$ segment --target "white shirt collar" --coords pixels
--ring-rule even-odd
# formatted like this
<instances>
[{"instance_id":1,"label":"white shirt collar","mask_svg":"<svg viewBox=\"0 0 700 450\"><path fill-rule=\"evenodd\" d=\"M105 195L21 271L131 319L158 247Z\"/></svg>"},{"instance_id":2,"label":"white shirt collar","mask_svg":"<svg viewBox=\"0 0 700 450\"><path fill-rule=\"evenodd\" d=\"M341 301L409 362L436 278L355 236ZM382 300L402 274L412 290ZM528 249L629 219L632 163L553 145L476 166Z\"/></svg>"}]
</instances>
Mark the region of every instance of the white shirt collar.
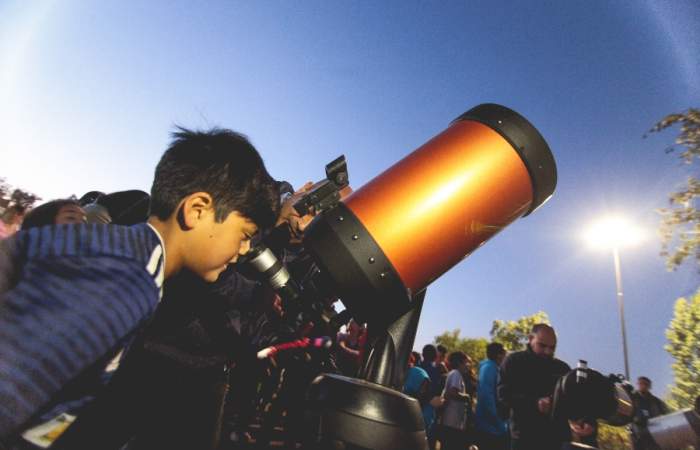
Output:
<instances>
[{"instance_id":1,"label":"white shirt collar","mask_svg":"<svg viewBox=\"0 0 700 450\"><path fill-rule=\"evenodd\" d=\"M162 293L162 285L164 281L164 274L166 262L166 250L165 245L163 239L161 235L155 227L149 223L146 223L156 235L159 240L162 253L162 263L158 272L156 276L156 281L157 285L161 288L161 295Z\"/></svg>"}]
</instances>

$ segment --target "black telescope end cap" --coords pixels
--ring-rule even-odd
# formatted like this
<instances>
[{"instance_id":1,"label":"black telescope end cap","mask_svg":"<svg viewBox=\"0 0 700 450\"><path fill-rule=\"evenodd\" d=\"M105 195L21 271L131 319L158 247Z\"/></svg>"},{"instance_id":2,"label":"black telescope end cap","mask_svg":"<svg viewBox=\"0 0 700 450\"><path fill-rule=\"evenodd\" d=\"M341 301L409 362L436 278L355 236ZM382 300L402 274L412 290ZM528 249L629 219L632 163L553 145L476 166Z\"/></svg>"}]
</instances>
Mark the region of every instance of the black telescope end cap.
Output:
<instances>
[{"instance_id":1,"label":"black telescope end cap","mask_svg":"<svg viewBox=\"0 0 700 450\"><path fill-rule=\"evenodd\" d=\"M525 164L530 175L533 187L533 203L525 215L529 214L549 199L555 190L557 179L556 163L549 147L545 140L535 127L526 119L515 111L498 104L481 104L471 109L457 118L454 122L462 120L473 120L488 126L505 138L514 148Z\"/></svg>"},{"instance_id":2,"label":"black telescope end cap","mask_svg":"<svg viewBox=\"0 0 700 450\"><path fill-rule=\"evenodd\" d=\"M364 225L344 203L341 202L333 208L324 211L314 219L305 231L303 245L306 251L311 255L319 270L334 288L333 292L339 297L355 319L360 322L366 322L372 326L386 327L393 322L412 307L412 298L397 272L379 245L374 239Z\"/></svg>"}]
</instances>

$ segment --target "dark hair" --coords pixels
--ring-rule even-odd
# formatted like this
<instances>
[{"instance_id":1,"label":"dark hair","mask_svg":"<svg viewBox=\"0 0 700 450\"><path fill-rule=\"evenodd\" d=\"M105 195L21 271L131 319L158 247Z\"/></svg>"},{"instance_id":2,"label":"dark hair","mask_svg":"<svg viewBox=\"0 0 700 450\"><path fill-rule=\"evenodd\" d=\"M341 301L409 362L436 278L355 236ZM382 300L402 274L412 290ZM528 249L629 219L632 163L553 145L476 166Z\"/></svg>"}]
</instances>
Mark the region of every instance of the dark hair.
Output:
<instances>
[{"instance_id":1,"label":"dark hair","mask_svg":"<svg viewBox=\"0 0 700 450\"><path fill-rule=\"evenodd\" d=\"M420 365L422 361L421 360L421 354L416 351L412 351L411 353L412 357L413 355L414 365Z\"/></svg>"},{"instance_id":2,"label":"dark hair","mask_svg":"<svg viewBox=\"0 0 700 450\"><path fill-rule=\"evenodd\" d=\"M502 344L494 342L487 345L486 350L487 358L491 360L495 360L498 356L505 353L505 350Z\"/></svg>"},{"instance_id":3,"label":"dark hair","mask_svg":"<svg viewBox=\"0 0 700 450\"><path fill-rule=\"evenodd\" d=\"M43 204L30 210L24 217L21 228L26 229L55 224L56 217L61 208L68 205L72 205L79 206L78 201L73 199L58 199Z\"/></svg>"},{"instance_id":4,"label":"dark hair","mask_svg":"<svg viewBox=\"0 0 700 450\"><path fill-rule=\"evenodd\" d=\"M428 344L423 347L422 352L423 360L431 363L435 361L437 356L437 348L432 344Z\"/></svg>"},{"instance_id":5,"label":"dark hair","mask_svg":"<svg viewBox=\"0 0 700 450\"><path fill-rule=\"evenodd\" d=\"M554 329L551 325L544 323L538 323L534 325L533 326L530 333L532 335L536 335L538 332L547 330L553 332L551 333L555 333Z\"/></svg>"},{"instance_id":6,"label":"dark hair","mask_svg":"<svg viewBox=\"0 0 700 450\"><path fill-rule=\"evenodd\" d=\"M456 369L459 365L465 362L469 361L469 357L465 353L461 351L455 351L449 354L448 360L449 364L452 369Z\"/></svg>"},{"instance_id":7,"label":"dark hair","mask_svg":"<svg viewBox=\"0 0 700 450\"><path fill-rule=\"evenodd\" d=\"M638 382L641 381L645 381L651 388L652 382L648 377L644 376L639 376L637 380Z\"/></svg>"},{"instance_id":8,"label":"dark hair","mask_svg":"<svg viewBox=\"0 0 700 450\"><path fill-rule=\"evenodd\" d=\"M157 165L151 192L151 213L163 221L172 215L183 198L193 193L201 191L209 193L214 200L215 217L218 222L224 221L232 211L236 211L253 221L260 229L274 225L280 208L280 200L275 180L269 175L258 152L245 136L227 129L214 128L208 131L192 131L178 126L178 130L172 134L173 140Z\"/></svg>"},{"instance_id":9,"label":"dark hair","mask_svg":"<svg viewBox=\"0 0 700 450\"><path fill-rule=\"evenodd\" d=\"M447 347L441 344L438 344L437 347L437 351L440 353L446 354L448 351Z\"/></svg>"}]
</instances>

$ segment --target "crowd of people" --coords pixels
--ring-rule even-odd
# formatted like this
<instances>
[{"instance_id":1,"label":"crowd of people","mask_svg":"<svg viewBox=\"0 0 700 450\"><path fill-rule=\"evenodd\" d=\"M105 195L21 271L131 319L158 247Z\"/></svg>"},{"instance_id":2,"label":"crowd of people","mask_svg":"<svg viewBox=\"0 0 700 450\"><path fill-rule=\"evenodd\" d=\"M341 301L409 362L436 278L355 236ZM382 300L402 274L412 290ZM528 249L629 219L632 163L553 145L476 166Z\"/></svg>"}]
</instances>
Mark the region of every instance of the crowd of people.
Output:
<instances>
[{"instance_id":1,"label":"crowd of people","mask_svg":"<svg viewBox=\"0 0 700 450\"><path fill-rule=\"evenodd\" d=\"M421 354L413 351L403 392L416 398L420 403L431 450L436 449L436 441L441 443L440 450L464 449L474 445L483 450L561 449L563 444L571 441L596 447L598 424L594 418L575 421L558 420L551 416L553 397L557 381L571 370L569 365L554 357L557 341L556 333L549 324L537 324L531 329L526 350L508 353L502 344L494 342L486 346L486 358L476 366L470 357L461 351L452 352L445 360L446 349L441 346L441 352L432 344L425 345ZM632 427L644 424L648 419L669 413L663 401L651 393L651 379L643 376L638 378L636 391L632 395L635 415ZM633 441L634 450L646 450L645 443Z\"/></svg>"},{"instance_id":2,"label":"crowd of people","mask_svg":"<svg viewBox=\"0 0 700 450\"><path fill-rule=\"evenodd\" d=\"M334 297L325 300L323 312L296 317L268 285L250 277L236 261L250 249L251 241L271 230L285 229L291 254L312 214L301 216L292 206L311 184L281 202L282 185L269 175L258 152L242 134L220 129L200 132L179 130L157 166L151 193L128 191L107 194L93 190L78 198L53 200L27 211L3 204L0 254L0 448L20 449L42 447L74 449L167 448L213 449L226 444L252 444L264 449L284 422L284 440L291 449L303 439L304 392L315 376L322 372L357 374L366 340L366 327L333 310Z\"/></svg>"},{"instance_id":3,"label":"crowd of people","mask_svg":"<svg viewBox=\"0 0 700 450\"><path fill-rule=\"evenodd\" d=\"M267 229L285 229L290 242L297 241L309 219L293 208L303 189L281 202L280 184L268 174L259 153L244 136L229 130L192 131L180 129L157 166L151 192L129 191L107 194L91 190L80 198L55 200L26 211L7 205L0 220L0 449L157 449L164 448L209 449L254 445L265 449L272 439L282 439L288 448L296 448L312 435L304 419L304 395L312 380L322 372L357 376L367 345L367 327L334 310L335 297L324 299L324 310L315 315L293 314L269 286L247 276L235 263ZM419 400L430 449L457 450L476 443L481 449L550 449L572 438L595 444L595 422L555 423L548 419L555 382L570 366L554 357L556 338L553 327L540 323L531 330L527 350L508 354L500 343L488 344L486 359L477 365L467 354L431 344L411 355L403 392ZM639 407L650 417L666 410L649 394L650 380L640 378Z\"/></svg>"}]
</instances>

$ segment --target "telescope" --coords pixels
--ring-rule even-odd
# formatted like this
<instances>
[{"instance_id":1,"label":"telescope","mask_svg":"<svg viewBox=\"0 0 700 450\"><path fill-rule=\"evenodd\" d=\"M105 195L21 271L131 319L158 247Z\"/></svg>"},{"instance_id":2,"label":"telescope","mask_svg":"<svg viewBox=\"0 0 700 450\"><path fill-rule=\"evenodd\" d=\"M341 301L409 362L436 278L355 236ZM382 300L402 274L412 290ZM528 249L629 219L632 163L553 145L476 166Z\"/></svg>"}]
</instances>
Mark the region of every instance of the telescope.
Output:
<instances>
[{"instance_id":1,"label":"telescope","mask_svg":"<svg viewBox=\"0 0 700 450\"><path fill-rule=\"evenodd\" d=\"M423 421L417 400L400 393L426 290L431 283L515 220L536 210L553 194L557 178L555 161L545 140L532 124L513 110L497 104L482 104L469 110L452 121L446 129L343 200L333 193L349 183L344 158L339 158L326 167L328 179L313 186L313 196L294 205L301 210L312 205L316 215L304 233L302 257L313 263L307 279L325 291L318 297L338 297L355 320L368 325L368 341L360 371L355 378L325 373L313 382L308 395L308 423L315 424L311 434L317 448L425 450L427 446ZM282 296L304 304L304 287L295 282L271 253L258 249L250 254L256 268L268 278Z\"/></svg>"},{"instance_id":2,"label":"telescope","mask_svg":"<svg viewBox=\"0 0 700 450\"><path fill-rule=\"evenodd\" d=\"M570 420L586 419L591 420L600 419L613 426L623 426L632 423L635 416L635 408L631 399L632 387L623 377L612 375L606 377L596 371L586 368L576 368L558 380L554 393L551 414L553 420L563 419ZM644 420L640 423L633 424L631 428L631 437L641 448L657 450L671 450L700 445L700 402L696 402L695 409L688 409ZM592 447L579 444L568 444L567 449L591 449Z\"/></svg>"}]
</instances>

